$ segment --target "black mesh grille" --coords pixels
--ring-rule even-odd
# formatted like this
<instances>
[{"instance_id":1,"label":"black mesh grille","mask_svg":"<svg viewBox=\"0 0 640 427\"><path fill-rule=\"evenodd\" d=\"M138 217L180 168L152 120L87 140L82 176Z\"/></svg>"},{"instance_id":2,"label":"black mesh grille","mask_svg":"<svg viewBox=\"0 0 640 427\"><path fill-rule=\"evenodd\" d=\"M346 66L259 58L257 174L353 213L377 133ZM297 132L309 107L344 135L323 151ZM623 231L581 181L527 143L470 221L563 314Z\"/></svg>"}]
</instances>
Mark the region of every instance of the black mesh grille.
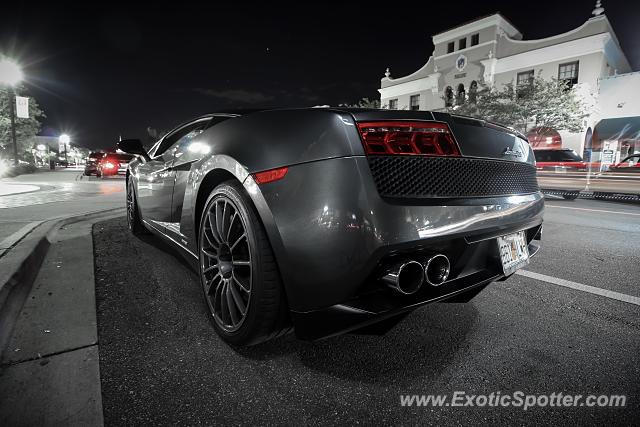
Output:
<instances>
[{"instance_id":1,"label":"black mesh grille","mask_svg":"<svg viewBox=\"0 0 640 427\"><path fill-rule=\"evenodd\" d=\"M495 160L457 157L390 156L369 156L369 164L378 190L381 196L399 198L428 198L432 197L451 198L486 197L533 193L538 191L535 167L530 164Z\"/></svg>"}]
</instances>

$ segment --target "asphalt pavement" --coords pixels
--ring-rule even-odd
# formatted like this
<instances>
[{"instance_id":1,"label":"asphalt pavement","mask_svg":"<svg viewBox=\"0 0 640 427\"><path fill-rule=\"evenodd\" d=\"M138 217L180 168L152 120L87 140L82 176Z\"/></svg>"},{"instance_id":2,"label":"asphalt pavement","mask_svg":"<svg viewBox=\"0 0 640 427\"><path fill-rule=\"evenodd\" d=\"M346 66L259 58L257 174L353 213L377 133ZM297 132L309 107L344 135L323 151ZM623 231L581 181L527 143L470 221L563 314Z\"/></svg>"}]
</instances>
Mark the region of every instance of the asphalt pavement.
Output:
<instances>
[{"instance_id":1,"label":"asphalt pavement","mask_svg":"<svg viewBox=\"0 0 640 427\"><path fill-rule=\"evenodd\" d=\"M637 267L640 263L640 210L638 206L585 200L547 202L542 249L526 269L538 278L516 275L505 282L492 284L469 304L433 304L417 310L384 336L345 335L318 342L300 342L292 335L249 349L231 348L213 333L196 275L172 249L153 236L133 237L128 232L123 218L104 222L94 226L95 273L103 407L105 425L318 424L469 424L473 423L526 424L581 424L633 425L640 415L640 309ZM400 395L451 395L458 390L473 395L522 392L526 394L626 395L626 407L518 407L405 407L400 404Z\"/></svg>"}]
</instances>

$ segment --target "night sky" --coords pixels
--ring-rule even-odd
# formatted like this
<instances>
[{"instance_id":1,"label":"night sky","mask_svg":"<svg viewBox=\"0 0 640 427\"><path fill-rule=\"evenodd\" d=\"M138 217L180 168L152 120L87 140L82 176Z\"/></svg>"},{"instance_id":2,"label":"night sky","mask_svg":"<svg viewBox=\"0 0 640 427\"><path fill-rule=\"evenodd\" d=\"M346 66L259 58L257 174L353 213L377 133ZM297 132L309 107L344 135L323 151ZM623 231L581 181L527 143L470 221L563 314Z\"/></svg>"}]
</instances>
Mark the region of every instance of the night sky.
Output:
<instances>
[{"instance_id":1,"label":"night sky","mask_svg":"<svg viewBox=\"0 0 640 427\"><path fill-rule=\"evenodd\" d=\"M146 138L146 127L165 130L196 115L228 109L261 107L329 105L355 101L362 97L378 98L377 88L386 67L397 77L413 72L425 63L432 51L431 35L478 17L499 11L521 31L526 39L547 37L578 27L590 17L595 1L478 1L467 5L458 1L423 1L410 8L404 2L364 3L300 3L296 6L280 6L270 1L255 5L234 2L235 7L209 2L202 5L173 2L170 8L157 1L148 5L116 4L83 7L53 2L40 6L27 1L11 10L5 4L0 19L0 52L19 60L24 66L29 94L37 99L47 115L42 133L55 136L63 132L71 133L74 143L90 148L113 147L118 136ZM603 0L603 5L633 69L640 69L640 2Z\"/></svg>"}]
</instances>

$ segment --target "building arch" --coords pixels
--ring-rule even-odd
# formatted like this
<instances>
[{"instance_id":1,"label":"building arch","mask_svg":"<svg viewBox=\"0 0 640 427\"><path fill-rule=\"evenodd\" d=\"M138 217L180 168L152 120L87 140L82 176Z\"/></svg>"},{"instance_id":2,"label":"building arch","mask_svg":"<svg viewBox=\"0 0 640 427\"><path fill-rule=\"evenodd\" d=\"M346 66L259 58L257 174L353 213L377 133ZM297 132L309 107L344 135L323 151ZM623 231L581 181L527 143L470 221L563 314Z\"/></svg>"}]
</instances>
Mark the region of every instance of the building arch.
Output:
<instances>
[{"instance_id":1,"label":"building arch","mask_svg":"<svg viewBox=\"0 0 640 427\"><path fill-rule=\"evenodd\" d=\"M451 86L447 86L444 91L445 105L446 107L450 107L453 106L454 96L453 90Z\"/></svg>"},{"instance_id":2,"label":"building arch","mask_svg":"<svg viewBox=\"0 0 640 427\"><path fill-rule=\"evenodd\" d=\"M473 80L470 85L469 90L469 94L468 98L469 102L475 104L477 100L477 93L478 85L477 81Z\"/></svg>"},{"instance_id":3,"label":"building arch","mask_svg":"<svg viewBox=\"0 0 640 427\"><path fill-rule=\"evenodd\" d=\"M457 104L460 105L464 104L466 96L466 94L465 87L463 83L460 83L457 88L456 101Z\"/></svg>"}]
</instances>

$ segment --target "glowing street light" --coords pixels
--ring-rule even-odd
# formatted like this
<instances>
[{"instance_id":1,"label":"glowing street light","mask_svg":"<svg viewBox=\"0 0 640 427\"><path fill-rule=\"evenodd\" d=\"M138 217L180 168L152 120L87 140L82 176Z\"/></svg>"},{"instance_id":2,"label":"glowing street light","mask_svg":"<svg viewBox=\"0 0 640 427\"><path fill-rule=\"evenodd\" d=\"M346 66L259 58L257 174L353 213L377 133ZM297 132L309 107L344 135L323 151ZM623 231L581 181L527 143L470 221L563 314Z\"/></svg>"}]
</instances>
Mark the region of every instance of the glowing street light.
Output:
<instances>
[{"instance_id":1,"label":"glowing street light","mask_svg":"<svg viewBox=\"0 0 640 427\"><path fill-rule=\"evenodd\" d=\"M23 74L19 65L13 61L4 58L0 60L0 84L6 85L9 88L7 92L9 97L11 128L14 153L14 165L18 167L18 155L15 124L15 99L14 86L18 84L23 78Z\"/></svg>"},{"instance_id":2,"label":"glowing street light","mask_svg":"<svg viewBox=\"0 0 640 427\"><path fill-rule=\"evenodd\" d=\"M20 82L23 78L23 74L21 69L19 65L13 61L6 59L2 59L0 62L0 83L10 86L14 86Z\"/></svg>"}]
</instances>

